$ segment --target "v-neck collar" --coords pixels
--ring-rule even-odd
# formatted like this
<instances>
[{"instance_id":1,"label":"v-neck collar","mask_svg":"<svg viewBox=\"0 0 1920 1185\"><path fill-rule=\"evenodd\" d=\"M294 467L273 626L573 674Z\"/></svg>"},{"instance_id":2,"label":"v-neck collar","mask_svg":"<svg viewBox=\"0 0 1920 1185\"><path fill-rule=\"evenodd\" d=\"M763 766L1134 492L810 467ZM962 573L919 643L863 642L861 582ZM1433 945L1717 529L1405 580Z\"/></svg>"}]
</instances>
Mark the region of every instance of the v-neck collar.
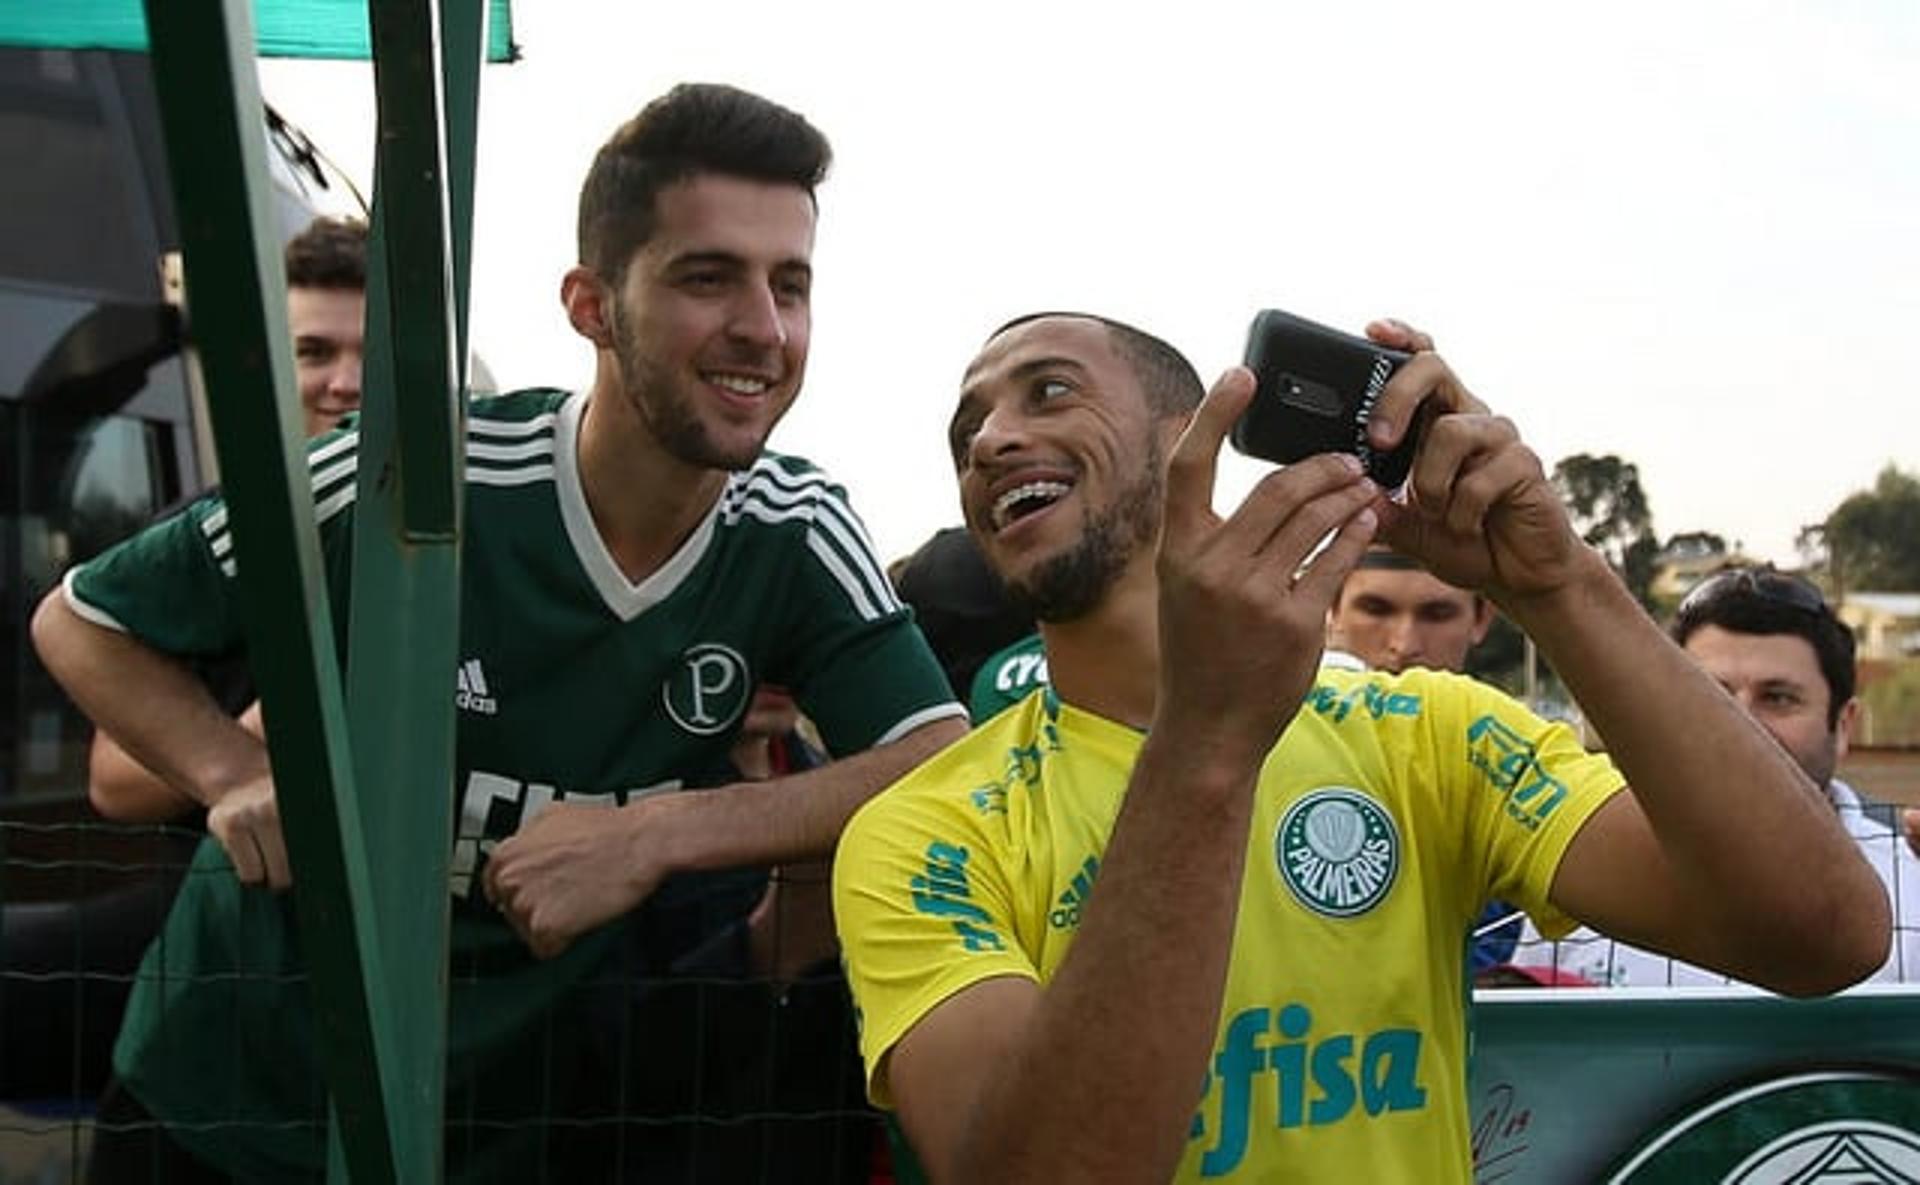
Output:
<instances>
[{"instance_id":1,"label":"v-neck collar","mask_svg":"<svg viewBox=\"0 0 1920 1185\"><path fill-rule=\"evenodd\" d=\"M610 611L622 621L629 621L678 590L711 544L723 496L718 496L689 537L664 564L639 583L631 583L616 563L594 523L583 489L579 465L579 428L588 399L574 394L563 403L555 419L554 461L557 497L562 520L580 565Z\"/></svg>"}]
</instances>

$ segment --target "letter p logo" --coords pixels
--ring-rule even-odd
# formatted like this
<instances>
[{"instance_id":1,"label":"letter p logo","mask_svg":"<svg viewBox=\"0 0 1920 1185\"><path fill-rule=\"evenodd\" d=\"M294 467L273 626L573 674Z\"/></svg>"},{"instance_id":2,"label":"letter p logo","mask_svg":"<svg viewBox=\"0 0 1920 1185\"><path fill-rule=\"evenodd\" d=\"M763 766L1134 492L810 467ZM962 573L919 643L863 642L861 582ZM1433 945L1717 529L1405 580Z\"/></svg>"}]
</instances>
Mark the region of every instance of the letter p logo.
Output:
<instances>
[{"instance_id":1,"label":"letter p logo","mask_svg":"<svg viewBox=\"0 0 1920 1185\"><path fill-rule=\"evenodd\" d=\"M720 733L734 723L744 711L753 689L751 676L744 658L732 648L716 643L704 643L687 650L682 657L682 666L663 685L662 694L665 707L677 724L687 732L703 736Z\"/></svg>"}]
</instances>

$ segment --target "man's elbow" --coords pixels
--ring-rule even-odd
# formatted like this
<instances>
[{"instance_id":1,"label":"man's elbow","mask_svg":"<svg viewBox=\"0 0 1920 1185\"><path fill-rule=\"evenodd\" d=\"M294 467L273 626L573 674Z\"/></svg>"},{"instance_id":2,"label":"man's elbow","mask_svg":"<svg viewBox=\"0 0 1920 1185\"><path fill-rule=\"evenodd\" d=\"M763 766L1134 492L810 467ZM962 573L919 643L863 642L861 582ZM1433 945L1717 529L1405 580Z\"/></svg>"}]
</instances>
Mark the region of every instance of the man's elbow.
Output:
<instances>
[{"instance_id":1,"label":"man's elbow","mask_svg":"<svg viewBox=\"0 0 1920 1185\"><path fill-rule=\"evenodd\" d=\"M131 817L128 801L124 792L110 775L104 775L96 769L90 772L87 789L89 804L95 814L105 819L122 822L138 821Z\"/></svg>"},{"instance_id":2,"label":"man's elbow","mask_svg":"<svg viewBox=\"0 0 1920 1185\"><path fill-rule=\"evenodd\" d=\"M156 809L158 804L152 799L142 796L136 791L97 778L89 780L88 791L89 805L99 817L115 822L126 823L161 823L175 818L177 813Z\"/></svg>"},{"instance_id":3,"label":"man's elbow","mask_svg":"<svg viewBox=\"0 0 1920 1185\"><path fill-rule=\"evenodd\" d=\"M1892 918L1885 887L1863 865L1866 881L1834 894L1833 903L1826 908L1805 911L1799 957L1790 961L1784 981L1769 986L1782 995L1805 998L1833 994L1866 980L1886 964L1892 944Z\"/></svg>"},{"instance_id":4,"label":"man's elbow","mask_svg":"<svg viewBox=\"0 0 1920 1185\"><path fill-rule=\"evenodd\" d=\"M44 665L58 679L64 666L64 659L72 638L75 616L67 605L62 588L57 585L39 601L30 621L30 635L35 649Z\"/></svg>"},{"instance_id":5,"label":"man's elbow","mask_svg":"<svg viewBox=\"0 0 1920 1185\"><path fill-rule=\"evenodd\" d=\"M97 733L89 756L88 797L90 806L102 818L125 823L165 823L179 819L192 811L196 804L134 759L104 734Z\"/></svg>"},{"instance_id":6,"label":"man's elbow","mask_svg":"<svg viewBox=\"0 0 1920 1185\"><path fill-rule=\"evenodd\" d=\"M104 682L111 684L113 676L104 669L116 640L125 636L112 629L89 620L74 609L61 586L57 585L41 599L32 616L29 627L31 640L45 668L71 697L84 709L88 706L79 693Z\"/></svg>"}]
</instances>

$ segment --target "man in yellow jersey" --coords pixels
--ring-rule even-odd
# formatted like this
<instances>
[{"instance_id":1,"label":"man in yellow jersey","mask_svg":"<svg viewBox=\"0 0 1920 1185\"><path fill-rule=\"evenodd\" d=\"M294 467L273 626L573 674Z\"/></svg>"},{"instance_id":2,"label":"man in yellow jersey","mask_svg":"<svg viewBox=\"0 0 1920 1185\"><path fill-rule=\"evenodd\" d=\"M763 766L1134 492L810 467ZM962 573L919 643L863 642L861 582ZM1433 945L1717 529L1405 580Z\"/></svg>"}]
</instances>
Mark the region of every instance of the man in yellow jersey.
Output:
<instances>
[{"instance_id":1,"label":"man in yellow jersey","mask_svg":"<svg viewBox=\"0 0 1920 1185\"><path fill-rule=\"evenodd\" d=\"M1462 386L1422 336L1395 322L1369 327L1383 343L1418 352L1387 385L1370 435L1391 447L1424 399L1437 407L1403 506L1388 502L1347 458L1320 456L1267 475L1225 519L1212 510L1216 456L1254 381L1235 367L1205 396L1185 359L1158 339L1098 317L1046 314L1011 323L992 336L967 371L950 435L966 519L990 562L1041 618L1053 684L949 748L864 807L837 848L834 905L858 1005L872 1097L891 1109L934 1182L1469 1181L1461 933L1490 896L1516 902L1555 932L1582 921L1799 996L1834 991L1870 973L1885 955L1890 921L1879 881L1793 763L1642 612L1597 554L1579 541L1532 452ZM1324 621L1336 591L1375 533L1452 584L1481 591L1534 637L1608 739L1620 769L1494 690L1446 672L1372 673L1321 668Z\"/></svg>"}]
</instances>

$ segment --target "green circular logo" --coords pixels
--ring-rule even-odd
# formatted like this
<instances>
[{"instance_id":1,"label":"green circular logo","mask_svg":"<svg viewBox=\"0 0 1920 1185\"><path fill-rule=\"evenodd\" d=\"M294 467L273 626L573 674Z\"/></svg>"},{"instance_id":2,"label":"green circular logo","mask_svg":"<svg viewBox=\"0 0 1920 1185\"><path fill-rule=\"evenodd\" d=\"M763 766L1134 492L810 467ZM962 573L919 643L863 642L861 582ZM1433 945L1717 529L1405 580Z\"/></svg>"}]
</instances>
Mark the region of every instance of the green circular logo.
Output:
<instances>
[{"instance_id":1,"label":"green circular logo","mask_svg":"<svg viewBox=\"0 0 1920 1185\"><path fill-rule=\"evenodd\" d=\"M1349 787L1326 787L1311 792L1295 803L1282 818L1275 839L1275 859L1281 878L1296 899L1305 907L1328 917L1354 917L1371 909L1385 897L1395 881L1400 861L1400 840L1391 816L1372 797Z\"/></svg>"},{"instance_id":2,"label":"green circular logo","mask_svg":"<svg viewBox=\"0 0 1920 1185\"><path fill-rule=\"evenodd\" d=\"M689 649L681 656L681 666L663 683L662 694L665 707L676 723L687 732L703 736L718 734L733 724L744 712L752 696L753 682L746 660L734 648L718 643L703 643Z\"/></svg>"},{"instance_id":3,"label":"green circular logo","mask_svg":"<svg viewBox=\"0 0 1920 1185\"><path fill-rule=\"evenodd\" d=\"M1920 1079L1894 1073L1842 1070L1793 1074L1737 1089L1675 1119L1635 1151L1606 1179L1610 1185L1659 1185L1708 1181L1732 1185L1782 1185L1786 1183L1868 1185L1920 1182Z\"/></svg>"}]
</instances>

